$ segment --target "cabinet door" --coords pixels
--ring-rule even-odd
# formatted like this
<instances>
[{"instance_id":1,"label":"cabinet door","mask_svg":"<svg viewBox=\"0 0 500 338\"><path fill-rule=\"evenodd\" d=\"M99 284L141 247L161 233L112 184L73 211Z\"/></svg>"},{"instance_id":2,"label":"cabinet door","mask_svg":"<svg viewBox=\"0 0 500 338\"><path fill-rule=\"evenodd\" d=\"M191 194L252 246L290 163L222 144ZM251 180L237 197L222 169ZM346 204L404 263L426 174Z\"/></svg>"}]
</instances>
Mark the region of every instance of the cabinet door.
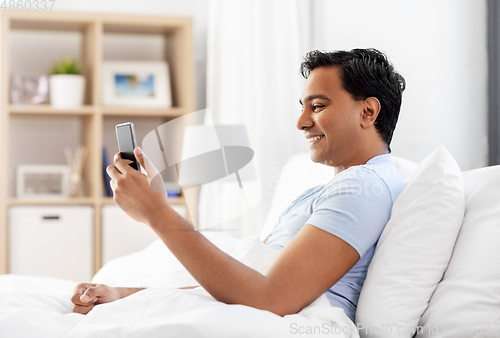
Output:
<instances>
[{"instance_id":1,"label":"cabinet door","mask_svg":"<svg viewBox=\"0 0 500 338\"><path fill-rule=\"evenodd\" d=\"M92 276L93 246L92 230L93 218L93 208L89 206L17 206L9 208L9 261L10 273L26 275L33 275L67 279L81 282L90 280Z\"/></svg>"},{"instance_id":2,"label":"cabinet door","mask_svg":"<svg viewBox=\"0 0 500 338\"><path fill-rule=\"evenodd\" d=\"M137 222L130 217L116 205L107 205L102 207L102 265L115 258L142 250L154 241L159 239L155 232L151 228L145 224ZM175 205L173 206L184 218L186 213L184 206L179 206Z\"/></svg>"},{"instance_id":3,"label":"cabinet door","mask_svg":"<svg viewBox=\"0 0 500 338\"><path fill-rule=\"evenodd\" d=\"M154 231L145 224L139 223L130 217L116 205L107 205L102 207L102 263L103 265L115 258L125 255L140 251L158 238Z\"/></svg>"}]
</instances>

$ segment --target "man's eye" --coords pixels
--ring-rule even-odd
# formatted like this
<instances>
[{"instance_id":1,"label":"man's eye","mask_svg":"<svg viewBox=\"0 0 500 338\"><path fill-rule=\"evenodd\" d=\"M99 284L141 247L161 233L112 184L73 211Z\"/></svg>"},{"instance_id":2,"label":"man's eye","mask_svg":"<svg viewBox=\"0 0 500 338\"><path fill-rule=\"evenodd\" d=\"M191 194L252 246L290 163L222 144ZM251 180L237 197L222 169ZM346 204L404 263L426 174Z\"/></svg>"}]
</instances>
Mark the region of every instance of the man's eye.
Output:
<instances>
[{"instance_id":1,"label":"man's eye","mask_svg":"<svg viewBox=\"0 0 500 338\"><path fill-rule=\"evenodd\" d=\"M315 110L325 107L323 105L319 105L315 104L314 106L313 104L313 110Z\"/></svg>"}]
</instances>

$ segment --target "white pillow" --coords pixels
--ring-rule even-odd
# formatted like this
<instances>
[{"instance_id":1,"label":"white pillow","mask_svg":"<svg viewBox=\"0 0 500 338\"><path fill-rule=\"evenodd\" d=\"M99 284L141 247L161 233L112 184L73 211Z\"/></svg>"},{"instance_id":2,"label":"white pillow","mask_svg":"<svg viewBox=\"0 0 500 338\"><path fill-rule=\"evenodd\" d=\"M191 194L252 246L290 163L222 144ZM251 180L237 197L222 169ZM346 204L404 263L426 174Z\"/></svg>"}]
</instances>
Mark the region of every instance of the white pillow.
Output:
<instances>
[{"instance_id":1,"label":"white pillow","mask_svg":"<svg viewBox=\"0 0 500 338\"><path fill-rule=\"evenodd\" d=\"M356 315L361 337L413 337L413 332L426 308L433 292L441 279L450 259L464 215L464 193L462 173L452 156L443 146L439 146L419 164L407 183L405 188L394 204L391 218L381 236L360 295Z\"/></svg>"},{"instance_id":2,"label":"white pillow","mask_svg":"<svg viewBox=\"0 0 500 338\"><path fill-rule=\"evenodd\" d=\"M465 214L462 226L453 253L452 257L443 279L432 296L429 306L422 317L420 323L426 336L439 337L500 337L500 255L499 251L500 235L500 166L493 166L474 170L464 173L465 195Z\"/></svg>"},{"instance_id":3,"label":"white pillow","mask_svg":"<svg viewBox=\"0 0 500 338\"><path fill-rule=\"evenodd\" d=\"M391 158L396 169L403 180L405 182L407 182L416 168L417 167L417 163L408 160L392 155L391 154Z\"/></svg>"}]
</instances>

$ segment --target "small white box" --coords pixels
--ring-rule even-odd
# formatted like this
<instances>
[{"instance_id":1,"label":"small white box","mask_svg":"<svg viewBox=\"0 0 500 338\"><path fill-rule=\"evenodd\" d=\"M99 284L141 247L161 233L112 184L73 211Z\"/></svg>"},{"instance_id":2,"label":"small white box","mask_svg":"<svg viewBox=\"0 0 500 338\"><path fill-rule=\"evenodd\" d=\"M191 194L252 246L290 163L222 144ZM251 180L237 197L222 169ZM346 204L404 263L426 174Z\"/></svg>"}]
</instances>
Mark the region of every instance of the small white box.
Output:
<instances>
[{"instance_id":1,"label":"small white box","mask_svg":"<svg viewBox=\"0 0 500 338\"><path fill-rule=\"evenodd\" d=\"M89 206L15 206L9 208L9 272L13 274L45 276L50 277L68 279L80 282L90 281L93 274L93 208Z\"/></svg>"},{"instance_id":2,"label":"small white box","mask_svg":"<svg viewBox=\"0 0 500 338\"><path fill-rule=\"evenodd\" d=\"M69 184L70 168L66 165L18 165L16 175L17 175L16 184L16 193L18 198L65 198L69 196Z\"/></svg>"},{"instance_id":3,"label":"small white box","mask_svg":"<svg viewBox=\"0 0 500 338\"><path fill-rule=\"evenodd\" d=\"M142 250L154 241L159 239L155 232L147 225L136 221L130 217L116 205L107 205L102 207L102 239L103 243L102 250L102 263L103 265L115 258ZM181 216L185 217L186 211L184 206L180 206L174 205L173 207Z\"/></svg>"}]
</instances>

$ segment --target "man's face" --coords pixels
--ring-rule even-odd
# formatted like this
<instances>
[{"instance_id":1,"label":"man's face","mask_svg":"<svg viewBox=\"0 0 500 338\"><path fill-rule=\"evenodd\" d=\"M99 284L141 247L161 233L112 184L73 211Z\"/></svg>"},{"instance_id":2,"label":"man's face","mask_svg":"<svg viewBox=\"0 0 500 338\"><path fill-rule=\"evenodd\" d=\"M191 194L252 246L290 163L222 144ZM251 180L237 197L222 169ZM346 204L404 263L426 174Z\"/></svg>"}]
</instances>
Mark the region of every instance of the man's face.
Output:
<instances>
[{"instance_id":1,"label":"man's face","mask_svg":"<svg viewBox=\"0 0 500 338\"><path fill-rule=\"evenodd\" d=\"M359 133L361 129L359 121L362 111L362 101L357 101L343 88L339 70L334 66L315 68L306 81L300 100L303 110L297 122L297 128L303 131L308 142L311 153L311 159L315 162L333 166L348 166L349 162L356 156L356 147Z\"/></svg>"}]
</instances>

